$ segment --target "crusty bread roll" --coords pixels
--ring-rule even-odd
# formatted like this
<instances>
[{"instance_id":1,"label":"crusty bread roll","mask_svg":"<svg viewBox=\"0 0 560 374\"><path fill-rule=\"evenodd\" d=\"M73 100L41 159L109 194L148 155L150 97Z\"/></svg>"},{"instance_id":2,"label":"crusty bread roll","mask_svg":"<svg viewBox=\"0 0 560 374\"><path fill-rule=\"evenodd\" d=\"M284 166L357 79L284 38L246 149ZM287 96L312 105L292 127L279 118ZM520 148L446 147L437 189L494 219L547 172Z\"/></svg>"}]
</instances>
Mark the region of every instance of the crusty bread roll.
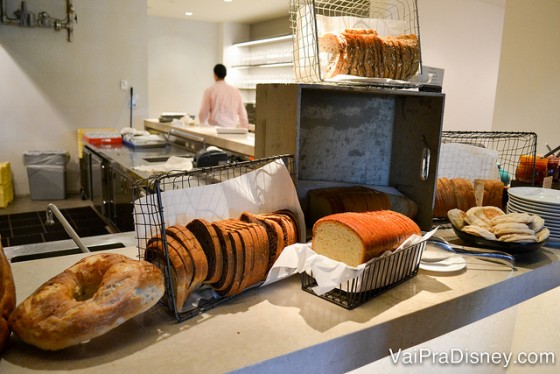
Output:
<instances>
[{"instance_id":1,"label":"crusty bread roll","mask_svg":"<svg viewBox=\"0 0 560 374\"><path fill-rule=\"evenodd\" d=\"M4 252L1 242L0 243L0 353L3 352L7 345L11 330L7 322L10 315L16 306L16 300L15 285L9 262Z\"/></svg>"},{"instance_id":2,"label":"crusty bread roll","mask_svg":"<svg viewBox=\"0 0 560 374\"><path fill-rule=\"evenodd\" d=\"M356 266L382 254L388 250L394 250L405 240L413 234L421 235L421 231L416 223L409 218L399 213L387 210L381 211L358 213L341 213L324 217L315 223L313 227L312 247L315 252L337 261L343 262L350 266Z\"/></svg>"},{"instance_id":3,"label":"crusty bread roll","mask_svg":"<svg viewBox=\"0 0 560 374\"><path fill-rule=\"evenodd\" d=\"M525 213L512 213L506 214L499 208L492 206L471 207L466 213L456 208L449 211L448 214L449 219L454 228L475 236L478 236L488 240L496 240L506 242L528 243L543 242L547 240L550 234L549 229L545 227L545 220L540 215Z\"/></svg>"},{"instance_id":4,"label":"crusty bread roll","mask_svg":"<svg viewBox=\"0 0 560 374\"><path fill-rule=\"evenodd\" d=\"M133 259L119 254L109 253L102 253L88 256L46 282L20 304L9 317L9 324L15 334L25 342L46 350L57 350L82 343L99 336L120 325L131 318L146 311L158 302L164 293L164 277L157 267L145 261Z\"/></svg>"}]
</instances>

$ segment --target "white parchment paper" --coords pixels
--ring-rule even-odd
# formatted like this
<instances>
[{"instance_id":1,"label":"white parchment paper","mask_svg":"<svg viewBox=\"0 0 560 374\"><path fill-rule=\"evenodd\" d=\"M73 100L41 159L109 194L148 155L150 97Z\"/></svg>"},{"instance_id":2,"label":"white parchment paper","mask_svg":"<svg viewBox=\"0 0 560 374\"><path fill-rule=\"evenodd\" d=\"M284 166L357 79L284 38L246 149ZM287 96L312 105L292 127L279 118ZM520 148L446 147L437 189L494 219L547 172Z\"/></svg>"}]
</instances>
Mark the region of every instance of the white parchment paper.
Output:
<instances>
[{"instance_id":1,"label":"white parchment paper","mask_svg":"<svg viewBox=\"0 0 560 374\"><path fill-rule=\"evenodd\" d=\"M215 184L186 188L165 191L161 193L161 204L163 209L164 221L166 227L178 224L185 225L193 219L198 218L213 221L231 218L238 218L242 212L249 212L254 214L271 212L282 209L288 209L297 215L300 227L301 237L305 239L305 227L304 216L300 205L295 186L288 170L281 160L276 160L256 170L235 178ZM152 233L147 231L153 223L160 221L157 207L150 208L153 202L153 195L136 200L134 208L137 238L151 237Z\"/></svg>"}]
</instances>

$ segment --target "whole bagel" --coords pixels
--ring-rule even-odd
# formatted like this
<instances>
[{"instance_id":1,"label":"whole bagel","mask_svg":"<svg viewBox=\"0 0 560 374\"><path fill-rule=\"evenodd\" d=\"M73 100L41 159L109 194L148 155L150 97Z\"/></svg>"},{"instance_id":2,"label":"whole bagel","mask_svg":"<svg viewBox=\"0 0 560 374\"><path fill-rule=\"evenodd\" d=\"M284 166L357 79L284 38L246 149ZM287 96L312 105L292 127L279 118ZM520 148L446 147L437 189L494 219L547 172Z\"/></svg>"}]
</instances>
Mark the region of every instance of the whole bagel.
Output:
<instances>
[{"instance_id":1,"label":"whole bagel","mask_svg":"<svg viewBox=\"0 0 560 374\"><path fill-rule=\"evenodd\" d=\"M145 261L135 260L119 254L95 254L83 259L45 283L19 305L9 318L9 324L13 332L25 342L46 350L57 350L82 343L105 333L155 305L164 294L164 280L161 271L153 265Z\"/></svg>"}]
</instances>

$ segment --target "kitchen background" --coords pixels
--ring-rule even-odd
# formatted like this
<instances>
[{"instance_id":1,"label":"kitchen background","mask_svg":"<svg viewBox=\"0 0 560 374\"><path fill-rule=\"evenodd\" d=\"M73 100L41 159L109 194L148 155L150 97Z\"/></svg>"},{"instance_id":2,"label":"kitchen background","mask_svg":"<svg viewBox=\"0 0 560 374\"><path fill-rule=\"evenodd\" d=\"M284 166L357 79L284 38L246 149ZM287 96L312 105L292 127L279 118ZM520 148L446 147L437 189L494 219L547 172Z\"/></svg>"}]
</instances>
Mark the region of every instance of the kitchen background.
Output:
<instances>
[{"instance_id":1,"label":"kitchen background","mask_svg":"<svg viewBox=\"0 0 560 374\"><path fill-rule=\"evenodd\" d=\"M78 17L73 43L66 42L66 31L0 25L0 111L1 115L0 161L11 161L15 195L26 195L29 191L27 176L21 155L28 150L68 150L72 156L67 168L67 192L79 192L79 171L77 151L77 128L112 127L119 129L129 125L129 91L120 89L120 80L127 80L138 99L133 114L133 127L142 128L143 118L156 117L164 110L197 114L202 92L212 81L211 69L216 62L228 60L224 53L232 43L289 32L288 17L280 15L271 20L245 24L190 21L181 15L171 18L151 15L147 1L74 0L74 7ZM523 0L418 0L423 59L424 64L445 69L443 89L446 94L444 130L483 130L536 131L539 139L539 152L543 152L545 141L555 147L560 141L556 130L560 109L556 91L560 78L554 71L560 54L556 37L560 30L560 2L556 0L541 0L534 2ZM27 8L32 11L44 10L62 19L65 1L27 0ZM10 8L20 3L9 0ZM255 2L255 6L266 6L265 2Z\"/></svg>"}]
</instances>

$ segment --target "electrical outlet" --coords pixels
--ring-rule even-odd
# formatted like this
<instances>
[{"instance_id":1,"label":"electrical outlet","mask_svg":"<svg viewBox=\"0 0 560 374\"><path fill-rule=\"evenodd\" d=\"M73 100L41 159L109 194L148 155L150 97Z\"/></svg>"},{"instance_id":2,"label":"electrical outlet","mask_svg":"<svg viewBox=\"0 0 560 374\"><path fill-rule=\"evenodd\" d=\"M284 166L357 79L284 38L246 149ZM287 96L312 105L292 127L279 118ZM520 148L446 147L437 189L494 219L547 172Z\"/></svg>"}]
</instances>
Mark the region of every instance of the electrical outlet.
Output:
<instances>
[{"instance_id":1,"label":"electrical outlet","mask_svg":"<svg viewBox=\"0 0 560 374\"><path fill-rule=\"evenodd\" d=\"M127 90L129 88L129 84L127 80L121 80L120 83L120 89L123 90Z\"/></svg>"}]
</instances>

